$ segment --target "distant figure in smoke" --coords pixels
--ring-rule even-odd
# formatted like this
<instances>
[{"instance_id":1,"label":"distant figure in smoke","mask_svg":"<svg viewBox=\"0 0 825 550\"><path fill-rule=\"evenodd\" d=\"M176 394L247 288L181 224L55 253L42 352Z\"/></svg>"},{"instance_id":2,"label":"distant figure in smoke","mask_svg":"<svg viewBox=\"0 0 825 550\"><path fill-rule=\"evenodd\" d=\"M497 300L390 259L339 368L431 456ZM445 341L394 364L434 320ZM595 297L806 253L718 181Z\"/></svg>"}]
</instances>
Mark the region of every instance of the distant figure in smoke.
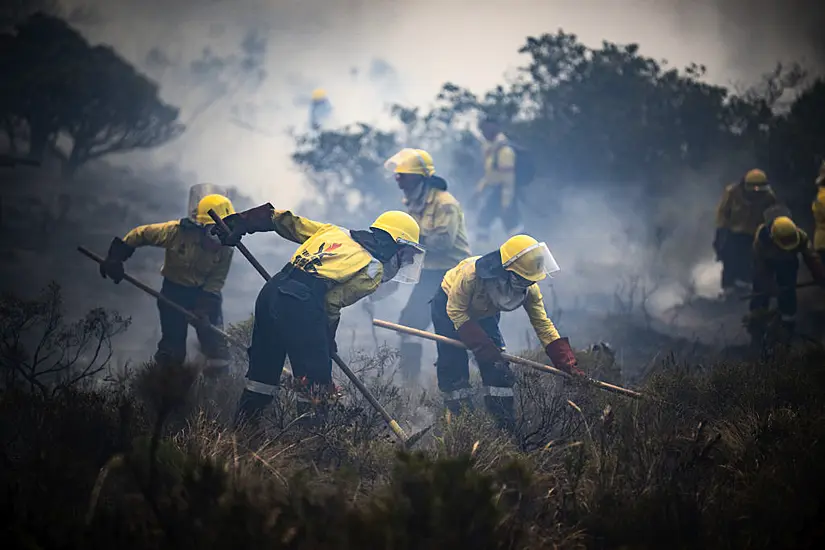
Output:
<instances>
[{"instance_id":1,"label":"distant figure in smoke","mask_svg":"<svg viewBox=\"0 0 825 550\"><path fill-rule=\"evenodd\" d=\"M747 327L755 346L761 345L765 336L767 312L771 296L776 296L781 319L782 337L787 344L795 331L797 307L797 280L800 255L819 286L825 286L825 269L818 255L814 253L807 235L803 230L799 229L789 216L780 215L759 226L752 244L754 261L754 295L750 302Z\"/></svg>"},{"instance_id":2,"label":"distant figure in smoke","mask_svg":"<svg viewBox=\"0 0 825 550\"><path fill-rule=\"evenodd\" d=\"M421 232L420 242L428 249L420 280L415 286L400 316L399 323L411 327L424 330L430 326L430 301L437 291L446 272L471 254L463 212L459 203L452 194L447 191L447 182L436 174L433 160L430 154L424 150L407 148L401 150L385 162L385 168L392 172L399 187L404 195L404 202L408 212L419 224ZM405 381L417 381L421 369L422 347L418 340L408 336L402 336L400 352L400 369Z\"/></svg>"},{"instance_id":3,"label":"distant figure in smoke","mask_svg":"<svg viewBox=\"0 0 825 550\"><path fill-rule=\"evenodd\" d=\"M485 141L482 145L484 164L484 175L477 185L475 199L481 201L481 208L478 218L478 237L482 242L490 239L490 229L497 219L501 220L508 235L514 235L523 232L524 228L522 224L516 196L517 172L517 152L503 132L499 121L495 118L487 116L480 122L479 129Z\"/></svg>"},{"instance_id":4,"label":"distant figure in smoke","mask_svg":"<svg viewBox=\"0 0 825 550\"><path fill-rule=\"evenodd\" d=\"M815 220L814 249L825 264L825 160L823 160L819 169L819 173L815 181L817 188L817 195L812 204L813 215Z\"/></svg>"},{"instance_id":5,"label":"distant figure in smoke","mask_svg":"<svg viewBox=\"0 0 825 550\"><path fill-rule=\"evenodd\" d=\"M747 292L752 285L753 241L756 230L762 222L765 211L769 208L777 205L778 201L763 171L755 169L750 171L737 183L731 184L726 187L717 208L716 219L716 231L713 245L717 259L723 263L722 280L722 288L726 297L732 296L737 288Z\"/></svg>"},{"instance_id":6,"label":"distant figure in smoke","mask_svg":"<svg viewBox=\"0 0 825 550\"><path fill-rule=\"evenodd\" d=\"M318 88L313 91L311 96L310 113L310 126L312 130L317 131L321 129L323 123L328 120L331 114L332 108L325 90Z\"/></svg>"},{"instance_id":7,"label":"distant figure in smoke","mask_svg":"<svg viewBox=\"0 0 825 550\"><path fill-rule=\"evenodd\" d=\"M161 294L181 306L194 312L214 326L222 327L222 289L229 273L233 251L223 246L209 231L214 222L207 212L211 209L223 217L234 213L233 205L227 197L216 193L201 198L194 216L167 222L139 226L127 233L123 239L115 237L110 246L107 257L100 267L101 275L118 283L124 278L124 262L131 257L137 247L152 246L167 249L162 269L163 281ZM173 366L185 362L188 323L183 314L158 301L161 329L161 339L158 343L155 360L159 365ZM209 376L219 376L228 370L230 357L225 340L208 329L197 329L198 338L207 361L204 373Z\"/></svg>"},{"instance_id":8,"label":"distant figure in smoke","mask_svg":"<svg viewBox=\"0 0 825 550\"><path fill-rule=\"evenodd\" d=\"M570 374L583 375L567 339L560 336L552 321L548 318L538 282L558 271L559 267L546 245L527 235L517 235L506 241L501 247L486 255L467 258L447 272L432 302L431 309L432 320L437 334L462 341L476 358L483 383L485 406L503 428L513 427L514 418L514 377L509 364L501 355L505 344L499 329L500 312L524 308L536 333L553 365ZM465 350L437 342L438 357L436 365L439 386L448 410L457 413L464 407L471 407L468 356Z\"/></svg>"},{"instance_id":9,"label":"distant figure in smoke","mask_svg":"<svg viewBox=\"0 0 825 550\"><path fill-rule=\"evenodd\" d=\"M297 411L299 415L317 413L315 421L323 421L330 403L338 394L332 380L331 353L337 351L335 337L342 309L373 293L382 283L392 280L405 283L417 283L425 254L419 242L419 227L415 220L405 212L391 211L381 214L367 230L350 230L298 216L287 210L277 210L267 203L224 219L232 232L227 236L214 227L224 245L236 246L244 235L259 232L274 232L299 245L289 262L263 286L256 300L254 322L245 390L241 396L235 416L236 427L248 420L256 425L278 391L285 360L289 357L293 374L302 385L296 389Z\"/></svg>"}]
</instances>

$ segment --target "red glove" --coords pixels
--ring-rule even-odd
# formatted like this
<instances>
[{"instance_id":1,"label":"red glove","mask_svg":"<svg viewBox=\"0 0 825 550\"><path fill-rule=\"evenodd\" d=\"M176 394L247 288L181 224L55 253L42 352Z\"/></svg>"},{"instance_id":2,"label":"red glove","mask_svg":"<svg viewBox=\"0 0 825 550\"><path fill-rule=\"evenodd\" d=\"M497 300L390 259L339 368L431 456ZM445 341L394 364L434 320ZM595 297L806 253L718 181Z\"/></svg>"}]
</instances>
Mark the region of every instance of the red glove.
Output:
<instances>
[{"instance_id":1,"label":"red glove","mask_svg":"<svg viewBox=\"0 0 825 550\"><path fill-rule=\"evenodd\" d=\"M586 375L582 370L577 367L577 360L569 343L568 338L564 337L556 340L552 342L545 347L545 352L555 367L569 374L580 376Z\"/></svg>"},{"instance_id":2,"label":"red glove","mask_svg":"<svg viewBox=\"0 0 825 550\"><path fill-rule=\"evenodd\" d=\"M501 354L501 350L493 341L476 321L467 321L457 331L460 339L473 353L479 363L486 363L490 364L505 361Z\"/></svg>"}]
</instances>

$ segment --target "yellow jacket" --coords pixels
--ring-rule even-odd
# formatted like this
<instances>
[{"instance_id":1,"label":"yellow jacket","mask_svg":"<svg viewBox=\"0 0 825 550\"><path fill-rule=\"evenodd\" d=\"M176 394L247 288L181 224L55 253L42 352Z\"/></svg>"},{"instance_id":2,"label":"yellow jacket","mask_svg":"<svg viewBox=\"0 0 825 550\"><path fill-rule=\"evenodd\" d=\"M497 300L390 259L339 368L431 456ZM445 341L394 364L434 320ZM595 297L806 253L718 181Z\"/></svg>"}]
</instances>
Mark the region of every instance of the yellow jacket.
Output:
<instances>
[{"instance_id":1,"label":"yellow jacket","mask_svg":"<svg viewBox=\"0 0 825 550\"><path fill-rule=\"evenodd\" d=\"M777 204L778 200L772 189L746 194L744 187L741 183L735 183L727 186L717 207L716 220L716 228L721 229L726 229L734 233L753 235L759 226L764 221L763 216L765 210Z\"/></svg>"},{"instance_id":2,"label":"yellow jacket","mask_svg":"<svg viewBox=\"0 0 825 550\"><path fill-rule=\"evenodd\" d=\"M813 215L815 222L814 245L814 249L818 251L825 250L825 186L819 186L817 196L812 205Z\"/></svg>"},{"instance_id":3,"label":"yellow jacket","mask_svg":"<svg viewBox=\"0 0 825 550\"><path fill-rule=\"evenodd\" d=\"M383 273L383 265L361 246L351 238L349 231L330 224L325 224L295 215L287 210L274 210L272 216L273 229L284 238L301 245L291 259L291 263L301 270L329 281L329 289L326 294L326 309L330 324L336 324L340 318L340 310L373 293L380 285Z\"/></svg>"},{"instance_id":4,"label":"yellow jacket","mask_svg":"<svg viewBox=\"0 0 825 550\"><path fill-rule=\"evenodd\" d=\"M431 188L426 196L423 208L420 212L409 208L409 214L418 222L427 252L424 259L423 269L438 270L450 269L471 254L463 212L458 202L450 192L435 188Z\"/></svg>"},{"instance_id":5,"label":"yellow jacket","mask_svg":"<svg viewBox=\"0 0 825 550\"><path fill-rule=\"evenodd\" d=\"M164 277L177 284L189 287L201 287L204 291L217 294L222 290L229 272L233 251L231 247L221 247L215 250L208 250L202 245L203 229L187 219L139 226L133 229L122 239L125 243L134 248L146 246L165 248L165 258L161 273Z\"/></svg>"},{"instance_id":6,"label":"yellow jacket","mask_svg":"<svg viewBox=\"0 0 825 550\"><path fill-rule=\"evenodd\" d=\"M446 309L448 315L457 329L470 320L475 320L492 316L500 311L494 304L485 291L480 278L476 273L476 262L480 257L476 256L465 259L445 274L441 287L448 296ZM546 313L542 295L537 284L529 286L527 295L522 306L526 311L534 331L544 347L561 337Z\"/></svg>"},{"instance_id":7,"label":"yellow jacket","mask_svg":"<svg viewBox=\"0 0 825 550\"><path fill-rule=\"evenodd\" d=\"M507 144L507 138L502 132L492 142L485 141L482 145L485 175L479 183L477 188L479 192L489 187L501 186L501 202L503 207L509 207L515 196L515 178L516 155L514 149Z\"/></svg>"}]
</instances>

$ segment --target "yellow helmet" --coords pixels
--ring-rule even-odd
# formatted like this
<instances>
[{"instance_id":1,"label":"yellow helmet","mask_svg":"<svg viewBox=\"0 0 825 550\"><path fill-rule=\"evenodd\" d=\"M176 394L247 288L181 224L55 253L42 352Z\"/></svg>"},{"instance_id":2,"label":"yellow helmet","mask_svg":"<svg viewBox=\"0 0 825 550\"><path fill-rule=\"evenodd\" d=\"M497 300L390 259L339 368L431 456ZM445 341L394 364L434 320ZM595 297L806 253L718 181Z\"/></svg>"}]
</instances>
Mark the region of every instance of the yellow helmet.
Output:
<instances>
[{"instance_id":1,"label":"yellow helmet","mask_svg":"<svg viewBox=\"0 0 825 550\"><path fill-rule=\"evenodd\" d=\"M507 270L512 272L529 281L536 282L543 280L547 276L561 270L544 242L542 244L532 237L527 235L517 235L507 240L499 249L502 265Z\"/></svg>"},{"instance_id":2,"label":"yellow helmet","mask_svg":"<svg viewBox=\"0 0 825 550\"><path fill-rule=\"evenodd\" d=\"M419 242L420 234L420 227L414 218L405 212L399 211L387 211L378 216L374 222L370 227L376 229L380 229L390 234L397 243L410 245L415 247L421 249Z\"/></svg>"},{"instance_id":3,"label":"yellow helmet","mask_svg":"<svg viewBox=\"0 0 825 550\"><path fill-rule=\"evenodd\" d=\"M780 216L775 219L772 224L770 230L770 234L772 239L776 245L784 250L792 250L798 246L800 242L800 235L797 227L793 221L788 216Z\"/></svg>"},{"instance_id":4,"label":"yellow helmet","mask_svg":"<svg viewBox=\"0 0 825 550\"><path fill-rule=\"evenodd\" d=\"M435 172L434 162L432 157L427 151L420 149L404 148L389 159L384 164L385 168L397 174L412 174L427 177L433 176Z\"/></svg>"},{"instance_id":5,"label":"yellow helmet","mask_svg":"<svg viewBox=\"0 0 825 550\"><path fill-rule=\"evenodd\" d=\"M236 212L229 198L219 194L211 194L202 198L198 203L195 221L203 225L213 224L214 220L209 216L208 211L212 208L221 219Z\"/></svg>"},{"instance_id":6,"label":"yellow helmet","mask_svg":"<svg viewBox=\"0 0 825 550\"><path fill-rule=\"evenodd\" d=\"M311 98L313 102L319 102L327 99L327 94L325 90L321 88L318 88L312 91Z\"/></svg>"},{"instance_id":7,"label":"yellow helmet","mask_svg":"<svg viewBox=\"0 0 825 550\"><path fill-rule=\"evenodd\" d=\"M754 190L759 191L767 189L769 186L767 175L764 171L757 169L752 169L746 173L743 179L745 186Z\"/></svg>"}]
</instances>

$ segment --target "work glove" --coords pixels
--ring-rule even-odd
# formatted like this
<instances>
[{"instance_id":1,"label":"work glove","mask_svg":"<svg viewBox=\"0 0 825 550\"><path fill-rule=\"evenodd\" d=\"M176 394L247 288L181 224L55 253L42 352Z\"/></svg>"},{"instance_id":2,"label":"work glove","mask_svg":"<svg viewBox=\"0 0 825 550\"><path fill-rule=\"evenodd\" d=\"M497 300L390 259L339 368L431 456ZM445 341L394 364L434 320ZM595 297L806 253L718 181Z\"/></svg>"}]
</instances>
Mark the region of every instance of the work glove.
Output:
<instances>
[{"instance_id":1,"label":"work glove","mask_svg":"<svg viewBox=\"0 0 825 550\"><path fill-rule=\"evenodd\" d=\"M500 362L506 362L501 353L500 349L483 329L478 322L470 320L463 324L457 331L460 339L473 353L476 359L480 363L487 363L494 364Z\"/></svg>"},{"instance_id":2,"label":"work glove","mask_svg":"<svg viewBox=\"0 0 825 550\"><path fill-rule=\"evenodd\" d=\"M222 244L226 246L237 246L244 235L259 232L272 231L274 228L272 218L274 207L269 203L238 213L232 214L222 219L228 227L231 233L226 233L217 224L211 228L211 233L219 238Z\"/></svg>"},{"instance_id":3,"label":"work glove","mask_svg":"<svg viewBox=\"0 0 825 550\"><path fill-rule=\"evenodd\" d=\"M582 370L577 367L578 362L569 343L568 338L564 337L556 340L552 342L545 347L545 352L555 367L569 374L577 376L584 376L585 374Z\"/></svg>"},{"instance_id":4,"label":"work glove","mask_svg":"<svg viewBox=\"0 0 825 550\"><path fill-rule=\"evenodd\" d=\"M105 260L100 265L99 271L102 277L112 279L116 285L125 277L124 262L131 257L135 249L116 236L111 243Z\"/></svg>"}]
</instances>

